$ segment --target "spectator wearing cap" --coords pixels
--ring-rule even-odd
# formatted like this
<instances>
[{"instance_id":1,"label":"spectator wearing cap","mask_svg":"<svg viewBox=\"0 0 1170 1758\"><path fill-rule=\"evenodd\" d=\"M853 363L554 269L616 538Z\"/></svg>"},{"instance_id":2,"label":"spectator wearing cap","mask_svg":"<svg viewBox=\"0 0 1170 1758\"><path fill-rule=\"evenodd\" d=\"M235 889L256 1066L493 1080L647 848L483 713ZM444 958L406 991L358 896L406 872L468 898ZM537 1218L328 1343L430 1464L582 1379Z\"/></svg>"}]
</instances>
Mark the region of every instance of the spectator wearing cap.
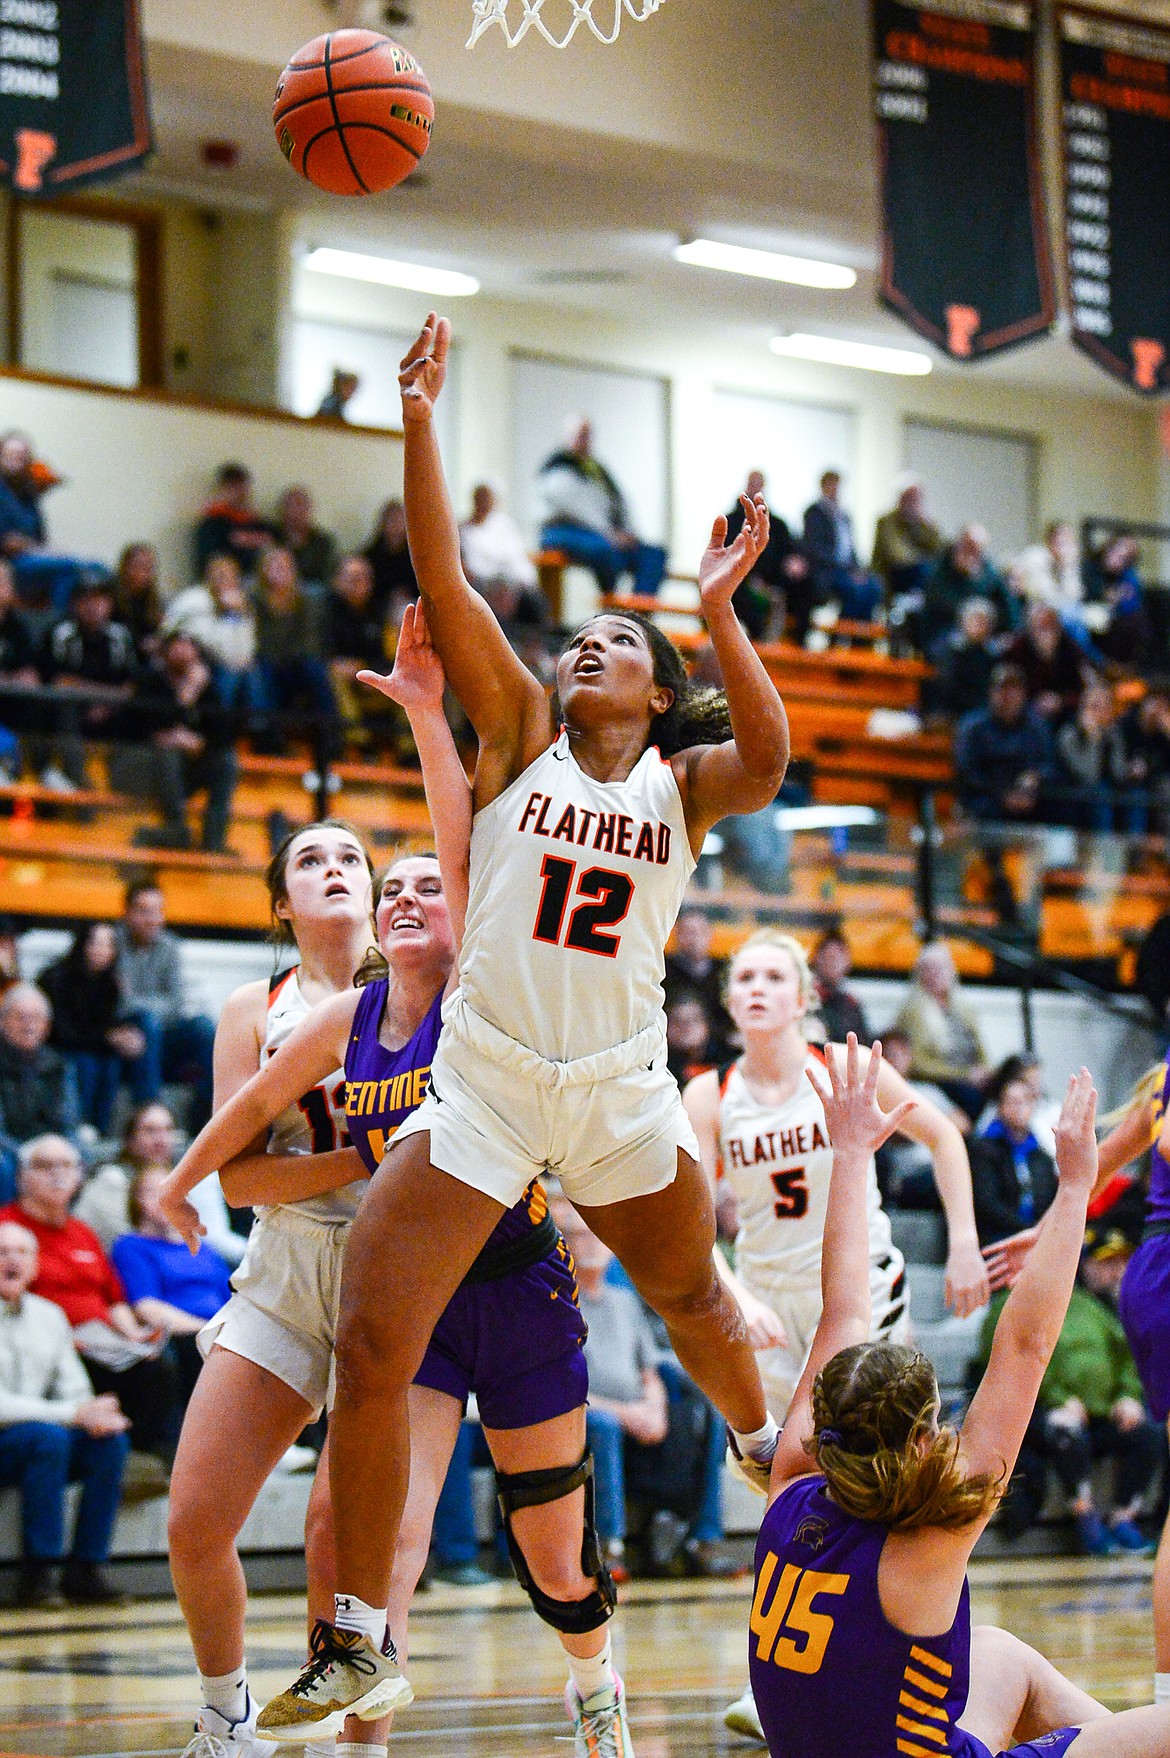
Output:
<instances>
[{"instance_id":1,"label":"spectator wearing cap","mask_svg":"<svg viewBox=\"0 0 1170 1758\"><path fill-rule=\"evenodd\" d=\"M666 569L666 551L642 540L635 533L626 499L612 475L594 454L592 423L576 416L569 425L566 445L543 462L536 481L542 507L541 548L557 550L593 573L602 592L613 592L621 576L629 574L635 594L656 595Z\"/></svg>"},{"instance_id":2,"label":"spectator wearing cap","mask_svg":"<svg viewBox=\"0 0 1170 1758\"><path fill-rule=\"evenodd\" d=\"M197 792L207 792L199 846L206 852L224 852L238 768L235 741L243 727L243 712L225 706L210 666L191 635L179 630L165 635L157 657L144 672L138 693L137 710L140 734L146 734L150 743L122 750L110 771L128 792L148 792L163 817L162 826L137 830L134 840L143 847L190 849L191 839L186 816L188 802Z\"/></svg>"},{"instance_id":3,"label":"spectator wearing cap","mask_svg":"<svg viewBox=\"0 0 1170 1758\"><path fill-rule=\"evenodd\" d=\"M21 1149L25 1143L49 1131L73 1137L82 1121L75 1073L63 1055L49 1045L53 1012L46 993L31 983L16 982L0 997L0 1194L7 1201L14 1192Z\"/></svg>"},{"instance_id":4,"label":"spectator wearing cap","mask_svg":"<svg viewBox=\"0 0 1170 1758\"><path fill-rule=\"evenodd\" d=\"M0 1222L0 1483L21 1493L22 1563L16 1603L24 1608L49 1608L66 1598L77 1604L111 1604L120 1598L104 1572L121 1496L122 1476L129 1445L129 1423L112 1392L96 1397L61 1307L29 1290L40 1269L37 1233L17 1221ZM66 1488L70 1482L82 1485L71 1543L66 1552Z\"/></svg>"},{"instance_id":5,"label":"spectator wearing cap","mask_svg":"<svg viewBox=\"0 0 1170 1758\"><path fill-rule=\"evenodd\" d=\"M245 575L253 570L260 556L276 539L275 528L261 517L254 506L252 475L245 465L228 461L217 470L214 496L203 508L195 533L195 566L197 575L202 578L211 555L226 553L235 557Z\"/></svg>"},{"instance_id":6,"label":"spectator wearing cap","mask_svg":"<svg viewBox=\"0 0 1170 1758\"><path fill-rule=\"evenodd\" d=\"M131 1071L131 1090L135 1104L157 1101L164 1081L183 1080L192 1087L191 1131L200 1129L211 1113L214 1021L192 1009L184 979L181 942L166 926L165 897L155 881L144 879L128 885L122 921L115 928L119 952L119 969L132 1019L143 1029L147 1049Z\"/></svg>"},{"instance_id":7,"label":"spectator wearing cap","mask_svg":"<svg viewBox=\"0 0 1170 1758\"><path fill-rule=\"evenodd\" d=\"M86 741L132 739L137 726L131 705L141 674L141 665L131 630L114 619L114 588L105 572L87 572L73 590L70 614L50 627L42 647L39 664L43 680L57 692L58 705L51 715L54 733L40 748L42 783L64 789L86 786ZM99 700L70 699L70 691L100 690ZM58 767L50 760L55 745Z\"/></svg>"},{"instance_id":8,"label":"spectator wearing cap","mask_svg":"<svg viewBox=\"0 0 1170 1758\"><path fill-rule=\"evenodd\" d=\"M1042 793L1052 773L1051 738L1045 721L1028 702L1024 675L1017 665L1001 662L992 674L987 707L969 714L958 726L955 744L955 769L962 809L974 819L990 822L1029 822L1038 818Z\"/></svg>"},{"instance_id":9,"label":"spectator wearing cap","mask_svg":"<svg viewBox=\"0 0 1170 1758\"><path fill-rule=\"evenodd\" d=\"M301 581L323 588L331 578L337 565L338 545L333 534L316 524L313 498L308 488L302 485L294 485L285 490L279 503L276 525L276 541L292 554Z\"/></svg>"},{"instance_id":10,"label":"spectator wearing cap","mask_svg":"<svg viewBox=\"0 0 1170 1758\"><path fill-rule=\"evenodd\" d=\"M947 637L955 627L962 605L973 597L984 600L994 605L998 629L1001 634L1011 631L1016 619L1016 606L1004 580L989 558L987 532L980 525L968 524L927 571L923 584L923 606L918 627L921 648L933 660L937 660Z\"/></svg>"},{"instance_id":11,"label":"spectator wearing cap","mask_svg":"<svg viewBox=\"0 0 1170 1758\"><path fill-rule=\"evenodd\" d=\"M821 603L837 602L842 617L848 620L870 621L881 599L882 583L873 572L861 563L857 550L852 519L840 500L842 478L840 472L829 469L820 478L820 497L805 510L803 526L804 550L810 563L816 600Z\"/></svg>"},{"instance_id":12,"label":"spectator wearing cap","mask_svg":"<svg viewBox=\"0 0 1170 1758\"><path fill-rule=\"evenodd\" d=\"M888 604L894 604L900 597L922 591L929 565L943 552L945 541L939 529L926 515L924 485L918 477L903 478L894 507L877 520L871 566L883 584Z\"/></svg>"}]
</instances>

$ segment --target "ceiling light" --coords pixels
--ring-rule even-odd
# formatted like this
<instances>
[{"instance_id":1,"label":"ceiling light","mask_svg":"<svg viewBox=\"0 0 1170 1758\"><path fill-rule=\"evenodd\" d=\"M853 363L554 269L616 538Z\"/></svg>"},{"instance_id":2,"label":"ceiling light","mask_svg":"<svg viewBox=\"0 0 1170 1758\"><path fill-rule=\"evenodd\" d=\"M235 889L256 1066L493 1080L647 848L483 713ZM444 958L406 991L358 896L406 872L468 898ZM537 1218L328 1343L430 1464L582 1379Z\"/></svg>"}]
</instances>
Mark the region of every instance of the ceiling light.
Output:
<instances>
[{"instance_id":1,"label":"ceiling light","mask_svg":"<svg viewBox=\"0 0 1170 1758\"><path fill-rule=\"evenodd\" d=\"M474 295L480 290L480 282L475 278L462 272L329 247L315 247L303 259L303 266L313 271L443 297L458 297Z\"/></svg>"},{"instance_id":2,"label":"ceiling light","mask_svg":"<svg viewBox=\"0 0 1170 1758\"><path fill-rule=\"evenodd\" d=\"M856 284L856 272L847 266L727 244L703 237L674 247L675 260L692 265L798 285L827 289L848 289Z\"/></svg>"},{"instance_id":3,"label":"ceiling light","mask_svg":"<svg viewBox=\"0 0 1170 1758\"><path fill-rule=\"evenodd\" d=\"M769 346L773 352L786 357L905 376L924 376L932 371L932 358L923 352L855 342L817 334L797 333L772 337Z\"/></svg>"}]
</instances>

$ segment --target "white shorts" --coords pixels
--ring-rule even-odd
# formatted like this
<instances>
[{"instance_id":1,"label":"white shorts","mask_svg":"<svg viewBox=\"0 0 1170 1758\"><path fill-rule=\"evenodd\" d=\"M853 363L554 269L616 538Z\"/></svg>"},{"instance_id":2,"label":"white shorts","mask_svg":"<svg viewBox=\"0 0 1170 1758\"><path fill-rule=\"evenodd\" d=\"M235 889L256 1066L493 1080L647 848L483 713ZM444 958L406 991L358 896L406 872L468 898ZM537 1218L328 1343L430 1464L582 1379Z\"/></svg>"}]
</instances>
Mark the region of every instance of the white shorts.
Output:
<instances>
[{"instance_id":1,"label":"white shorts","mask_svg":"<svg viewBox=\"0 0 1170 1758\"><path fill-rule=\"evenodd\" d=\"M782 1424L808 1358L822 1311L821 1283L787 1280L781 1275L767 1279L739 1272L749 1290L778 1314L789 1340L786 1347L759 1351L757 1357L769 1412ZM900 1343L908 1342L910 1335L909 1292L906 1283L904 1261L900 1253L893 1249L878 1262L871 1262L871 1339Z\"/></svg>"},{"instance_id":2,"label":"white shorts","mask_svg":"<svg viewBox=\"0 0 1170 1758\"><path fill-rule=\"evenodd\" d=\"M577 1062L551 1063L474 1015L457 991L444 1009L444 1028L432 1065L430 1091L420 1107L397 1129L395 1141L413 1133L429 1132L431 1163L511 1208L534 1178L547 1170L559 1178L568 1198L583 1206L601 1206L654 1193L674 1182L680 1148L698 1162L700 1150L677 1086L667 1068L664 1036L658 1024L624 1044Z\"/></svg>"},{"instance_id":3,"label":"white shorts","mask_svg":"<svg viewBox=\"0 0 1170 1758\"><path fill-rule=\"evenodd\" d=\"M244 1258L231 1277L233 1296L198 1333L198 1344L204 1359L217 1346L259 1365L296 1391L316 1414L332 1405L334 1385L333 1361L342 1265L349 1224L323 1222L286 1205L264 1210L253 1227Z\"/></svg>"}]
</instances>

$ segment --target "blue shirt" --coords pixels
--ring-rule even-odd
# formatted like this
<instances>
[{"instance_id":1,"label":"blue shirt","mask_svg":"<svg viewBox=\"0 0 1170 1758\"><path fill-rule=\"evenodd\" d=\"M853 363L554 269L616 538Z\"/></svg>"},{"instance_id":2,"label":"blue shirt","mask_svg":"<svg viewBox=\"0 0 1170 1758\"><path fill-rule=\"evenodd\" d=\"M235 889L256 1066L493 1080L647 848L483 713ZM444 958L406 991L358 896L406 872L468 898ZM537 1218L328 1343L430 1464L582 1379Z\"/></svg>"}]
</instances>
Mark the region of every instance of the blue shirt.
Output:
<instances>
[{"instance_id":1,"label":"blue shirt","mask_svg":"<svg viewBox=\"0 0 1170 1758\"><path fill-rule=\"evenodd\" d=\"M115 1241L111 1254L131 1305L144 1298L160 1299L197 1318L207 1319L213 1316L230 1297L229 1270L223 1259L205 1243L201 1243L198 1253L193 1256L185 1244L138 1234L127 1234Z\"/></svg>"},{"instance_id":2,"label":"blue shirt","mask_svg":"<svg viewBox=\"0 0 1170 1758\"><path fill-rule=\"evenodd\" d=\"M43 519L36 501L20 495L10 484L0 477L0 538L12 534L16 534L37 544L43 543L45 534Z\"/></svg>"}]
</instances>

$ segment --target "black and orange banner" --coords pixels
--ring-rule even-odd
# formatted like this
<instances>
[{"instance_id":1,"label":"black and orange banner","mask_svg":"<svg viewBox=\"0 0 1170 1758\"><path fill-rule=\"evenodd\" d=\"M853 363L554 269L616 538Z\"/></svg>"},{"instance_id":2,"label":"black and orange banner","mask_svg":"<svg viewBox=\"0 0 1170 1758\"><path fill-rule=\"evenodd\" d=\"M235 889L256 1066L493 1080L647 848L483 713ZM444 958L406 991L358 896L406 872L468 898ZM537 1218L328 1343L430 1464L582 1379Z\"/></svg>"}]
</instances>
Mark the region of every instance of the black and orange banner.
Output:
<instances>
[{"instance_id":1,"label":"black and orange banner","mask_svg":"<svg viewBox=\"0 0 1170 1758\"><path fill-rule=\"evenodd\" d=\"M1170 388L1170 32L1062 5L1058 8L1065 184L1065 234L1074 342L1110 372L1146 395Z\"/></svg>"},{"instance_id":2,"label":"black and orange banner","mask_svg":"<svg viewBox=\"0 0 1170 1758\"><path fill-rule=\"evenodd\" d=\"M1020 343L1049 329L1056 316L1056 295L1046 229L1037 141L1034 9L1020 0L938 0L927 9L904 0L872 0L877 115L883 208L882 298L900 317L956 359L974 359Z\"/></svg>"},{"instance_id":3,"label":"black and orange banner","mask_svg":"<svg viewBox=\"0 0 1170 1758\"><path fill-rule=\"evenodd\" d=\"M0 0L0 179L21 194L42 194L117 175L141 159L150 150L151 139L138 0Z\"/></svg>"}]
</instances>

